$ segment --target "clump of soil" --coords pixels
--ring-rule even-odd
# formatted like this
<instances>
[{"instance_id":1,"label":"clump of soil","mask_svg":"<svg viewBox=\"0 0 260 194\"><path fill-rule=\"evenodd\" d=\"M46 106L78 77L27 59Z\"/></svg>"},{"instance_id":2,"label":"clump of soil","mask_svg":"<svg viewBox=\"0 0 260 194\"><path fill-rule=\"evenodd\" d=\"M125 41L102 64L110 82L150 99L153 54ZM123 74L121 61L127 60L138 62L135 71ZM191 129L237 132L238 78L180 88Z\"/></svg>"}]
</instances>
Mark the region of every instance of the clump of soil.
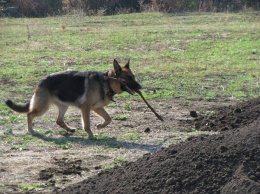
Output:
<instances>
[{"instance_id":1,"label":"clump of soil","mask_svg":"<svg viewBox=\"0 0 260 194\"><path fill-rule=\"evenodd\" d=\"M84 170L89 170L82 167L82 160L80 159L74 159L74 160L64 157L62 158L53 158L55 166L56 167L51 167L40 171L39 174L39 179L42 180L49 180L53 178L55 174L68 175L74 174L77 175L81 175L81 172Z\"/></svg>"},{"instance_id":2,"label":"clump of soil","mask_svg":"<svg viewBox=\"0 0 260 194\"><path fill-rule=\"evenodd\" d=\"M135 162L125 164L108 171L103 171L96 176L90 178L61 190L55 190L56 193L138 193L207 193L248 193L255 194L259 193L260 183L260 133L259 98L257 99L239 104L233 107L228 107L218 110L217 114L195 120L202 126L206 123L213 122L212 118L215 118L213 129L217 130L224 127L231 128L236 128L236 130L230 130L214 135L205 135L194 137L189 137L186 141L176 145L172 145L153 154L147 154ZM219 121L221 115L227 118L233 116L240 119L238 126L232 127L232 123L236 123L234 119L223 119L226 123Z\"/></svg>"},{"instance_id":3,"label":"clump of soil","mask_svg":"<svg viewBox=\"0 0 260 194\"><path fill-rule=\"evenodd\" d=\"M195 119L195 127L197 130L208 131L225 131L231 129L236 129L242 126L244 126L251 123L260 117L260 98L257 98L252 100L244 102L238 103L236 106L220 107L210 112L210 110L207 114L201 115Z\"/></svg>"}]
</instances>

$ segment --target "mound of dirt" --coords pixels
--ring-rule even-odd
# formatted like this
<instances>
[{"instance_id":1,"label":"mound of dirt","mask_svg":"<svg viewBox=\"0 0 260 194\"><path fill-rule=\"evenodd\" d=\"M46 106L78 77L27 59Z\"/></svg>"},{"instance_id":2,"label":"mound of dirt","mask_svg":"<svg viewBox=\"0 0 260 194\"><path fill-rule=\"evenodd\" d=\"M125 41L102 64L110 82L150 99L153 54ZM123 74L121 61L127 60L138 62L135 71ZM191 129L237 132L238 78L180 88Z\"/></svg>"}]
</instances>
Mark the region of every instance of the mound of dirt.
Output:
<instances>
[{"instance_id":1,"label":"mound of dirt","mask_svg":"<svg viewBox=\"0 0 260 194\"><path fill-rule=\"evenodd\" d=\"M231 129L235 129L249 124L256 120L256 119L260 117L260 98L257 98L252 100L244 102L238 103L236 106L220 107L213 111L209 111L207 114L201 115L197 118L195 120L195 127L197 130L208 131L225 131Z\"/></svg>"},{"instance_id":2,"label":"mound of dirt","mask_svg":"<svg viewBox=\"0 0 260 194\"><path fill-rule=\"evenodd\" d=\"M56 190L56 193L127 193L211 193L246 193L255 194L259 193L260 183L260 135L259 98L256 104L259 108L251 107L255 100L239 104L234 107L227 107L227 112L223 111L223 116L228 115L237 115L242 113L250 122L245 121L240 117L244 124L236 127L237 130L229 130L216 135L191 137L186 141L176 145L172 145L157 152L152 154L146 154L135 162L125 164L120 167L116 167L112 170L104 171L93 177L73 185L61 190ZM251 119L248 108L252 110L255 119ZM216 126L222 122L215 122L216 129L221 128ZM209 117L207 122L211 121L211 115ZM218 112L218 118L222 112ZM204 117L203 122L207 121ZM244 115L243 112L249 113ZM237 110L239 107L241 111Z\"/></svg>"}]
</instances>

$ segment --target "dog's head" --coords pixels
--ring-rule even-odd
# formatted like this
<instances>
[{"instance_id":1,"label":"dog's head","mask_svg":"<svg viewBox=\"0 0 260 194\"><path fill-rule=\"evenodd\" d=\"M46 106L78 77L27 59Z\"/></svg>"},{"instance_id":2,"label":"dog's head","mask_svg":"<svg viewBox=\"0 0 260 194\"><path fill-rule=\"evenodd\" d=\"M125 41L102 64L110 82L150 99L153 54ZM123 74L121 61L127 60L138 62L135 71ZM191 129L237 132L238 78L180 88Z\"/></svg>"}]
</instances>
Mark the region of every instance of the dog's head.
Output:
<instances>
[{"instance_id":1,"label":"dog's head","mask_svg":"<svg viewBox=\"0 0 260 194\"><path fill-rule=\"evenodd\" d=\"M126 66L121 67L117 61L117 60L114 59L113 66L114 66L114 70L116 78L117 79L120 81L120 90L125 91L132 95L138 90L142 88L140 84L135 80L135 77L130 68L130 60L124 65Z\"/></svg>"}]
</instances>

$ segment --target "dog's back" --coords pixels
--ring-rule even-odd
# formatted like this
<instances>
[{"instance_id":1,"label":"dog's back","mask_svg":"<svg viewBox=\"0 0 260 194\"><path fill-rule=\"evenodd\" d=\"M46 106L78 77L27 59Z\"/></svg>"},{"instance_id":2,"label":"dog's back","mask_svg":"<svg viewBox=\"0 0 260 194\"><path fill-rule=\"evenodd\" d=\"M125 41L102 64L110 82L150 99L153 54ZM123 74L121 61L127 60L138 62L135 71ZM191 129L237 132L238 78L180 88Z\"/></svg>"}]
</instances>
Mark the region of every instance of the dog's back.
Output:
<instances>
[{"instance_id":1,"label":"dog's back","mask_svg":"<svg viewBox=\"0 0 260 194\"><path fill-rule=\"evenodd\" d=\"M87 93L96 93L93 91L99 91L99 95L94 98L100 99L104 99L106 90L108 90L109 86L104 78L104 74L99 72L89 71L82 72L76 71L67 71L63 72L52 74L44 78L39 82L38 87L39 88L47 89L52 97L56 98L60 101L65 103L69 103L74 105L79 106L84 103L82 99L90 95Z\"/></svg>"}]
</instances>

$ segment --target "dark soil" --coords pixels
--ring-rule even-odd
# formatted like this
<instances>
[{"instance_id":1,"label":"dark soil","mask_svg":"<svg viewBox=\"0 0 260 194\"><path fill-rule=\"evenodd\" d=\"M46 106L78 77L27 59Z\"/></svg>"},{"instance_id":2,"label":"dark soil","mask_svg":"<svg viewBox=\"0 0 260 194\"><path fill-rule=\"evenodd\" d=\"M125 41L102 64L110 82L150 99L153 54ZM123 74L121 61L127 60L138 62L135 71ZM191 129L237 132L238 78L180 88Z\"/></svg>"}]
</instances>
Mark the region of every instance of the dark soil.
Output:
<instances>
[{"instance_id":1,"label":"dark soil","mask_svg":"<svg viewBox=\"0 0 260 194\"><path fill-rule=\"evenodd\" d=\"M208 130L222 131L218 135L205 135L194 137L189 137L186 141L176 145L172 145L157 152L152 154L147 154L135 162L125 164L108 171L103 171L96 176L70 186L62 190L56 190L56 193L118 193L178 193L223 193L260 194L260 98L246 102L240 103L235 106L231 106L216 110L213 115L201 115L194 121L198 129L206 127Z\"/></svg>"},{"instance_id":2,"label":"dark soil","mask_svg":"<svg viewBox=\"0 0 260 194\"><path fill-rule=\"evenodd\" d=\"M62 158L53 158L53 162L54 160L55 167L51 167L40 171L39 174L39 179L42 180L47 180L51 179L54 175L58 174L65 175L72 175L70 174L81 175L82 170L90 170L82 168L82 160L79 159L75 160L70 159L65 157ZM52 179L51 181L53 181Z\"/></svg>"},{"instance_id":3,"label":"dark soil","mask_svg":"<svg viewBox=\"0 0 260 194\"><path fill-rule=\"evenodd\" d=\"M251 123L260 117L260 98L257 98L252 100L244 102L239 103L235 106L221 107L218 108L213 111L209 111L203 115L203 114L196 118L195 123L195 128L199 130L208 131L225 131L231 129L236 129L242 127L240 126L245 126ZM194 114L192 111L190 115Z\"/></svg>"}]
</instances>

